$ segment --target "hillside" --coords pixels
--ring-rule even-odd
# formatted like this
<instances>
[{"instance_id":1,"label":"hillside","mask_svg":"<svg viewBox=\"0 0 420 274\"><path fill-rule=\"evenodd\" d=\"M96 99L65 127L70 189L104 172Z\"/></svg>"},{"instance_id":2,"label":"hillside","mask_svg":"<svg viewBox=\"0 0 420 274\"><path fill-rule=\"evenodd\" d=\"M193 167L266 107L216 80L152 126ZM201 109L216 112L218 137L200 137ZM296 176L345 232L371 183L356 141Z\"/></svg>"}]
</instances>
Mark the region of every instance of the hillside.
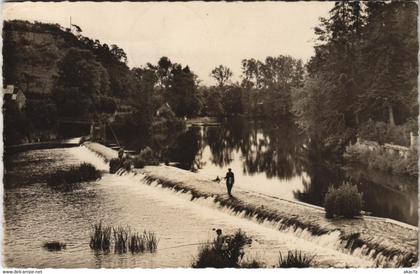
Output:
<instances>
[{"instance_id":1,"label":"hillside","mask_svg":"<svg viewBox=\"0 0 420 274\"><path fill-rule=\"evenodd\" d=\"M130 71L126 64L126 57L124 51L115 45L109 46L81 35L81 29L77 26L73 26L72 29L65 29L58 24L32 23L27 21L13 20L13 21L4 21L3 34L4 43L3 50L4 59L3 68L4 73L3 80L5 84L14 84L20 87L27 96L43 94L48 95L52 93L54 81L58 76L58 65L71 48L91 51L106 70L110 79L111 93L116 96L121 96L130 91L126 84L134 81L127 79L130 75Z\"/></svg>"}]
</instances>

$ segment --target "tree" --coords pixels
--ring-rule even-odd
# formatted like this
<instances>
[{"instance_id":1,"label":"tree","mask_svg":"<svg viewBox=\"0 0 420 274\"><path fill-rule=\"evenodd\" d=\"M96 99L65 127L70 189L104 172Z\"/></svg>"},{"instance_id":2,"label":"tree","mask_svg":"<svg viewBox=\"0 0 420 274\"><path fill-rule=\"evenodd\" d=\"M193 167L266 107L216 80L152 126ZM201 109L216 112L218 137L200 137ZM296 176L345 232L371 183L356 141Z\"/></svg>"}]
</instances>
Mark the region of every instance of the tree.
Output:
<instances>
[{"instance_id":1,"label":"tree","mask_svg":"<svg viewBox=\"0 0 420 274\"><path fill-rule=\"evenodd\" d=\"M109 79L106 71L101 64L97 62L95 57L90 51L71 48L68 52L59 65L59 70L53 93L53 97L60 115L69 116L92 116L96 110L95 107L99 95L105 95L109 93Z\"/></svg>"},{"instance_id":2,"label":"tree","mask_svg":"<svg viewBox=\"0 0 420 274\"><path fill-rule=\"evenodd\" d=\"M178 64L174 64L172 68L170 86L168 93L170 104L178 117L181 116L191 116L195 115L199 112L201 107L201 103L198 97L196 82L196 75L191 72L188 66L182 68L182 66Z\"/></svg>"},{"instance_id":3,"label":"tree","mask_svg":"<svg viewBox=\"0 0 420 274\"><path fill-rule=\"evenodd\" d=\"M212 70L210 76L214 78L217 82L219 87L222 88L230 81L230 79L233 75L233 74L229 68L222 65L219 65Z\"/></svg>"}]
</instances>

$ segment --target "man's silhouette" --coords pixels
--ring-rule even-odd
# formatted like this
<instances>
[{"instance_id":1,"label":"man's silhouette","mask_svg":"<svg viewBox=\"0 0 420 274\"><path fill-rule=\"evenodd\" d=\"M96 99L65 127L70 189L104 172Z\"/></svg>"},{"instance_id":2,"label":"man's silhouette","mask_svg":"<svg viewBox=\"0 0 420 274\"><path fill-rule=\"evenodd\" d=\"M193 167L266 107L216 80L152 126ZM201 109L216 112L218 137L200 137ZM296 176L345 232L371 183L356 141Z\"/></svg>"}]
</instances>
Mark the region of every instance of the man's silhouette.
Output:
<instances>
[{"instance_id":1,"label":"man's silhouette","mask_svg":"<svg viewBox=\"0 0 420 274\"><path fill-rule=\"evenodd\" d=\"M234 174L231 170L231 168L228 168L228 172L226 174L226 178L225 176L226 182L226 184L229 197L230 196L232 196L231 193L232 188L234 183Z\"/></svg>"}]
</instances>

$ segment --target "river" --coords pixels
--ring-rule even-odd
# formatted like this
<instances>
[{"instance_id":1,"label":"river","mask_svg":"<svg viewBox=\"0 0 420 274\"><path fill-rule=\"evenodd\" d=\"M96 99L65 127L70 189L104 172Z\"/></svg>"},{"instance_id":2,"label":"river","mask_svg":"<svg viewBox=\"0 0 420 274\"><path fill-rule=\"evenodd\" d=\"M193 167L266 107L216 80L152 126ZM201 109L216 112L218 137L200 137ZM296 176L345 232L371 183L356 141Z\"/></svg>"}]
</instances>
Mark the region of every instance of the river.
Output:
<instances>
[{"instance_id":1,"label":"river","mask_svg":"<svg viewBox=\"0 0 420 274\"><path fill-rule=\"evenodd\" d=\"M307 144L309 139L290 121L271 122L267 121L248 121L244 119L232 119L224 122L217 126L192 126L183 134L177 137L169 151L169 157L171 161L176 162L178 167L206 175L210 178L223 177L227 173L227 168L231 168L235 174L235 188L242 188L287 199L296 200L316 205L323 206L323 198L329 185L338 185L345 181L351 181L356 184L363 195L365 203L363 209L374 216L390 218L417 226L418 220L418 212L417 183L415 179L394 176L360 168L350 170L339 164L326 161L324 156L312 151L308 152Z\"/></svg>"},{"instance_id":2,"label":"river","mask_svg":"<svg viewBox=\"0 0 420 274\"><path fill-rule=\"evenodd\" d=\"M350 255L335 248L332 242L336 240L333 235L329 235L317 237L298 235L292 232L279 231L275 228L223 212L213 208L202 202L192 202L188 195L141 183L133 177L112 175L105 172L100 181L84 183L79 187L70 191L63 191L51 188L45 183L45 174L82 162L88 162L105 171L109 167L97 156L83 147L76 148L36 150L8 156L6 165L7 173L5 180L4 211L5 217L4 244L4 262L7 267L68 268L123 268L144 267L148 268L167 267L189 267L197 255L200 244L212 239L214 235L213 228L221 228L226 234L240 228L253 238L252 246L246 249L246 258L257 258L263 261L269 266L275 265L280 251L299 249L308 254L315 255L315 265L323 267L332 266L374 266L373 260L362 255ZM158 251L153 254L148 253L136 255L129 253L121 255L96 253L89 248L89 241L92 225L100 221L115 226L129 226L137 231L150 230L155 232L159 240ZM55 240L64 241L68 248L58 252L50 252L42 248L43 243Z\"/></svg>"}]
</instances>

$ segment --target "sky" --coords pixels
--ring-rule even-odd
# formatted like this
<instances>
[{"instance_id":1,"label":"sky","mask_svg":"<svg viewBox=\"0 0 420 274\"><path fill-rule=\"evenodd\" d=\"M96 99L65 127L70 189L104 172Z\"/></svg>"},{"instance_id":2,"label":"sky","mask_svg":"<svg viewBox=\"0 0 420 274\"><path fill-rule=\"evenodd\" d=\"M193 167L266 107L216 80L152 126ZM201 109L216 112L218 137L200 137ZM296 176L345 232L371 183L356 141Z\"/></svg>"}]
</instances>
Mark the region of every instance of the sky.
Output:
<instances>
[{"instance_id":1,"label":"sky","mask_svg":"<svg viewBox=\"0 0 420 274\"><path fill-rule=\"evenodd\" d=\"M17 3L3 3L3 20L18 19L51 23L57 23L65 27L69 26L71 17L72 23L81 27L84 36L109 44L115 44L124 49L128 57L128 66L133 67L143 66L148 62L155 64L163 56L167 56L174 62L189 66L204 84L216 84L210 76L211 69L221 64L230 68L233 72L233 81L239 81L241 72L241 60L248 58L263 60L268 56L289 55L307 61L314 53L313 47L315 40L313 28L319 24L319 17L326 17L334 2L305 2L254 2L250 3L240 2L186 2L170 3L146 2L142 3L126 2L105 2L101 3L91 2L33 3L29 2Z\"/></svg>"}]
</instances>

